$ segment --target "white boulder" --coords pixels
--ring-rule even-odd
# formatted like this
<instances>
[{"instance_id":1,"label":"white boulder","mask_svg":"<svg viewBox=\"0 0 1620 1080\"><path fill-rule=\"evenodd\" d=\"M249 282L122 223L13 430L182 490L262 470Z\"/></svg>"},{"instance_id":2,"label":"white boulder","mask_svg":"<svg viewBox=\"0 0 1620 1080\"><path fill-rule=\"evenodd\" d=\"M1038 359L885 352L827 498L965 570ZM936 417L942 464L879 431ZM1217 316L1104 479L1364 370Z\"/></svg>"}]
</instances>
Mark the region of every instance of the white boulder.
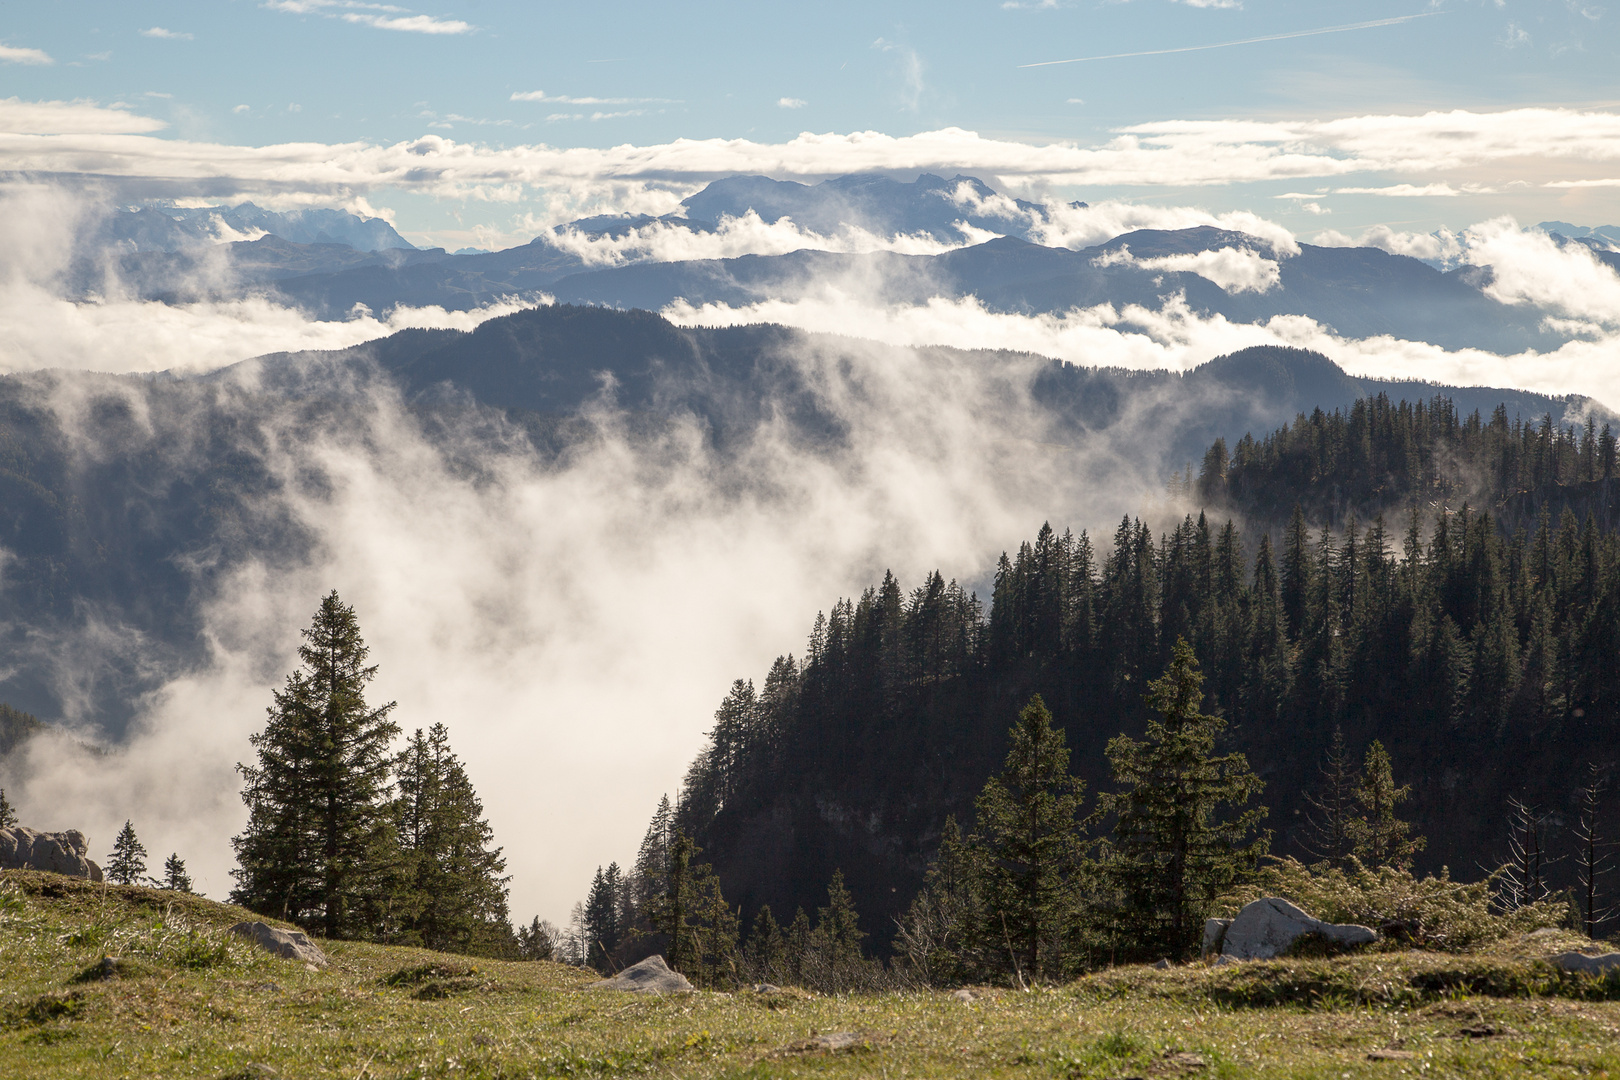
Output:
<instances>
[{"instance_id":1,"label":"white boulder","mask_svg":"<svg viewBox=\"0 0 1620 1080\"><path fill-rule=\"evenodd\" d=\"M1588 956L1574 952L1566 952L1555 957L1552 962L1564 971L1586 973L1603 976L1620 965L1620 953L1612 953L1595 956Z\"/></svg>"},{"instance_id":2,"label":"white boulder","mask_svg":"<svg viewBox=\"0 0 1620 1080\"><path fill-rule=\"evenodd\" d=\"M1287 900L1271 897L1254 901L1244 907L1225 930L1220 946L1220 955L1239 960L1268 959L1283 954L1303 935L1314 934L1346 946L1369 945L1378 938L1371 928L1354 924L1334 924L1315 919ZM1210 927L1206 924L1206 943L1210 935Z\"/></svg>"},{"instance_id":3,"label":"white boulder","mask_svg":"<svg viewBox=\"0 0 1620 1080\"><path fill-rule=\"evenodd\" d=\"M587 988L619 990L640 993L675 993L692 992L694 988L684 975L669 968L662 955L655 955L626 968L610 978L591 983Z\"/></svg>"},{"instance_id":4,"label":"white boulder","mask_svg":"<svg viewBox=\"0 0 1620 1080\"><path fill-rule=\"evenodd\" d=\"M230 932L247 938L254 944L275 956L300 961L324 968L329 962L323 951L303 931L278 929L260 921L246 921L230 926Z\"/></svg>"}]
</instances>

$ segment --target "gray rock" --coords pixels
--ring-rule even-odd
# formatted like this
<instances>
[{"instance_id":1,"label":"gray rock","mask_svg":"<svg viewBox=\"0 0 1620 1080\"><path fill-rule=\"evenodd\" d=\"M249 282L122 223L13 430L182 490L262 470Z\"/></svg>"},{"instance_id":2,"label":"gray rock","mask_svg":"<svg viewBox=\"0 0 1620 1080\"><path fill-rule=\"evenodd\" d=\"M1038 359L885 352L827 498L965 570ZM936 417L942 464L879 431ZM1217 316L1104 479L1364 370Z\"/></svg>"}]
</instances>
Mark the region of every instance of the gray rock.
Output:
<instances>
[{"instance_id":1,"label":"gray rock","mask_svg":"<svg viewBox=\"0 0 1620 1080\"><path fill-rule=\"evenodd\" d=\"M764 983L753 986L753 992L757 994L764 994L781 993L781 988L773 984Z\"/></svg>"},{"instance_id":2,"label":"gray rock","mask_svg":"<svg viewBox=\"0 0 1620 1080\"><path fill-rule=\"evenodd\" d=\"M1168 970L1173 966L1171 962L1168 958L1163 958L1152 966L1157 969Z\"/></svg>"},{"instance_id":3,"label":"gray rock","mask_svg":"<svg viewBox=\"0 0 1620 1080\"><path fill-rule=\"evenodd\" d=\"M1588 956L1574 952L1566 952L1555 957L1553 963L1564 971L1595 974L1601 976L1620 966L1620 953L1612 953L1596 956Z\"/></svg>"},{"instance_id":4,"label":"gray rock","mask_svg":"<svg viewBox=\"0 0 1620 1080\"><path fill-rule=\"evenodd\" d=\"M259 921L248 921L232 925L230 932L247 938L258 947L278 957L301 961L316 968L325 967L329 962L322 950L301 931L279 929Z\"/></svg>"},{"instance_id":5,"label":"gray rock","mask_svg":"<svg viewBox=\"0 0 1620 1080\"><path fill-rule=\"evenodd\" d=\"M1233 920L1213 918L1206 920L1201 947L1201 958L1220 954L1225 936Z\"/></svg>"},{"instance_id":6,"label":"gray rock","mask_svg":"<svg viewBox=\"0 0 1620 1080\"><path fill-rule=\"evenodd\" d=\"M684 975L670 969L661 955L654 955L622 971L610 978L591 983L587 988L619 990L640 993L678 993L693 992L694 988Z\"/></svg>"},{"instance_id":7,"label":"gray rock","mask_svg":"<svg viewBox=\"0 0 1620 1080\"><path fill-rule=\"evenodd\" d=\"M1347 946L1370 944L1376 940L1376 933L1368 927L1352 924L1331 924L1315 919L1287 900L1272 897L1256 900L1245 906L1225 932L1220 955L1242 960L1273 958L1282 954L1302 935L1313 933Z\"/></svg>"},{"instance_id":8,"label":"gray rock","mask_svg":"<svg viewBox=\"0 0 1620 1080\"><path fill-rule=\"evenodd\" d=\"M970 1003L974 1001L975 997L971 991L965 988L954 991L951 995L952 998L963 1003Z\"/></svg>"},{"instance_id":9,"label":"gray rock","mask_svg":"<svg viewBox=\"0 0 1620 1080\"><path fill-rule=\"evenodd\" d=\"M100 883L103 878L99 865L88 858L88 842L84 834L77 830L49 833L18 826L0 829L0 868L37 870L85 878Z\"/></svg>"}]
</instances>

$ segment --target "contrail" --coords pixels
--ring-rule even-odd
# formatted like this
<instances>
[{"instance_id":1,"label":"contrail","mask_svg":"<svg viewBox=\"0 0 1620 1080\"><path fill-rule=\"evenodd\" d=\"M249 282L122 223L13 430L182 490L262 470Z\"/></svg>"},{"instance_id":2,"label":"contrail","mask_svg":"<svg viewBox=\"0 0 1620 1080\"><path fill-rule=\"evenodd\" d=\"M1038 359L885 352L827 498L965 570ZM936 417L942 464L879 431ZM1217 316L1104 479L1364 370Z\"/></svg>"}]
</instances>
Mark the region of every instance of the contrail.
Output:
<instances>
[{"instance_id":1,"label":"contrail","mask_svg":"<svg viewBox=\"0 0 1620 1080\"><path fill-rule=\"evenodd\" d=\"M1445 14L1445 12L1435 11L1424 13L1322 28L1289 32L1213 44L1095 56L1054 61L1048 61L1019 65L1019 69L1094 61L1191 52L1310 36L1396 25L1427 17Z\"/></svg>"}]
</instances>

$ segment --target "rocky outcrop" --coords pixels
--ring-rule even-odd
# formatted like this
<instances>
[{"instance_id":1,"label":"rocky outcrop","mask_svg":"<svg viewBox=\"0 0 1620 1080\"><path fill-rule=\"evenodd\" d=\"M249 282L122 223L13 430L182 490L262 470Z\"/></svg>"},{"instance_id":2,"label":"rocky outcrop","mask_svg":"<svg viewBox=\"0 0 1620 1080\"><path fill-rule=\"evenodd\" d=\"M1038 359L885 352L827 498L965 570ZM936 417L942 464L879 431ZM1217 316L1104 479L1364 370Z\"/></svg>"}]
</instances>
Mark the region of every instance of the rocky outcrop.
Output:
<instances>
[{"instance_id":1,"label":"rocky outcrop","mask_svg":"<svg viewBox=\"0 0 1620 1080\"><path fill-rule=\"evenodd\" d=\"M1232 919L1211 918L1206 920L1201 947L1201 957L1207 957L1220 954L1226 933L1233 921Z\"/></svg>"},{"instance_id":2,"label":"rocky outcrop","mask_svg":"<svg viewBox=\"0 0 1620 1080\"><path fill-rule=\"evenodd\" d=\"M84 834L77 830L49 833L18 826L0 829L0 868L44 871L85 878L95 882L103 881L102 871L96 863L88 858L88 841Z\"/></svg>"},{"instance_id":3,"label":"rocky outcrop","mask_svg":"<svg viewBox=\"0 0 1620 1080\"><path fill-rule=\"evenodd\" d=\"M1312 934L1345 947L1365 945L1376 941L1377 935L1371 928L1354 924L1334 924L1315 919L1287 900L1271 897L1254 901L1244 907L1225 930L1219 943L1219 953L1223 957L1239 960L1267 959L1282 955L1302 936ZM1205 937L1206 947L1211 937L1211 927L1206 923Z\"/></svg>"},{"instance_id":4,"label":"rocky outcrop","mask_svg":"<svg viewBox=\"0 0 1620 1080\"><path fill-rule=\"evenodd\" d=\"M1620 953L1612 953L1595 956L1588 956L1574 952L1565 952L1555 957L1552 962L1563 970L1572 972L1585 973L1603 976L1620 966Z\"/></svg>"},{"instance_id":5,"label":"rocky outcrop","mask_svg":"<svg viewBox=\"0 0 1620 1080\"><path fill-rule=\"evenodd\" d=\"M303 931L278 929L260 921L246 921L230 926L230 932L244 937L260 948L278 957L301 961L319 967L325 967L329 962L323 951Z\"/></svg>"},{"instance_id":6,"label":"rocky outcrop","mask_svg":"<svg viewBox=\"0 0 1620 1080\"><path fill-rule=\"evenodd\" d=\"M639 993L677 993L692 992L694 988L684 975L669 968L661 955L654 955L622 971L610 978L591 983L587 988L618 990Z\"/></svg>"}]
</instances>

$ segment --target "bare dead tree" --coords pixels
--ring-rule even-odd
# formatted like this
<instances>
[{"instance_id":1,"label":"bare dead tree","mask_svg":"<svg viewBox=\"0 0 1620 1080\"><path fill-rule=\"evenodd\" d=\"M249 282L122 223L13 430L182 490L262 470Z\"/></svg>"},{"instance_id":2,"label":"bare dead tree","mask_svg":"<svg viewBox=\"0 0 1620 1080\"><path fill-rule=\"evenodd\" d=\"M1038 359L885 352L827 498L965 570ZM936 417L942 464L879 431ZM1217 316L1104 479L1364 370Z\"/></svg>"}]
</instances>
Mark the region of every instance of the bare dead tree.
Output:
<instances>
[{"instance_id":1,"label":"bare dead tree","mask_svg":"<svg viewBox=\"0 0 1620 1080\"><path fill-rule=\"evenodd\" d=\"M1356 789L1359 778L1358 766L1348 751L1341 726L1336 725L1324 762L1317 767L1322 779L1315 791L1307 792L1305 798L1310 809L1307 813L1307 825L1299 839L1300 844L1309 854L1341 868L1352 849L1349 824L1357 808Z\"/></svg>"},{"instance_id":2,"label":"bare dead tree","mask_svg":"<svg viewBox=\"0 0 1620 1080\"><path fill-rule=\"evenodd\" d=\"M1509 798L1509 857L1501 875L1501 902L1510 911L1547 899L1550 894L1546 884L1546 874L1554 860L1548 854L1545 841L1548 815L1539 808L1516 798Z\"/></svg>"},{"instance_id":3,"label":"bare dead tree","mask_svg":"<svg viewBox=\"0 0 1620 1080\"><path fill-rule=\"evenodd\" d=\"M1579 813L1574 831L1577 842L1579 900L1581 907L1585 934L1590 938L1596 938L1599 926L1615 915L1614 905L1599 905L1600 879L1613 869L1612 858L1613 842L1608 837L1599 816L1601 796L1607 785L1607 778L1594 763L1589 765L1589 783L1582 789Z\"/></svg>"}]
</instances>

